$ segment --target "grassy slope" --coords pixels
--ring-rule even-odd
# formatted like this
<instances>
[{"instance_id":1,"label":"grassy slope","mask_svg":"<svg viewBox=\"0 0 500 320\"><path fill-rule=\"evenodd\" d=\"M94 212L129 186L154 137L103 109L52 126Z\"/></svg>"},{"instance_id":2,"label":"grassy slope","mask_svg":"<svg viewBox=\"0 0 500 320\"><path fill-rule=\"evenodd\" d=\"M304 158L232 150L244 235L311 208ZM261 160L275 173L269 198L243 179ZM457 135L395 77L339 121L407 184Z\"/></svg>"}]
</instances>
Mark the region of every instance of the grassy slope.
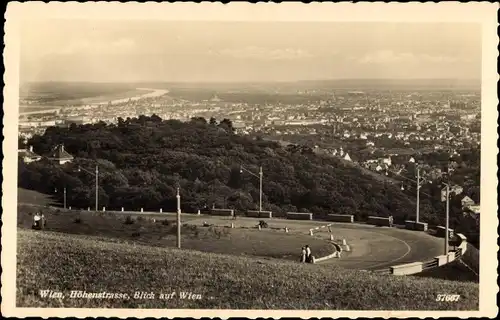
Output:
<instances>
[{"instance_id":1,"label":"grassy slope","mask_svg":"<svg viewBox=\"0 0 500 320\"><path fill-rule=\"evenodd\" d=\"M440 267L427 270L418 274L414 275L414 277L420 277L440 279L448 280L452 281L473 282L479 283L479 277L475 274L460 261L462 260L457 260L445 265Z\"/></svg>"},{"instance_id":2,"label":"grassy slope","mask_svg":"<svg viewBox=\"0 0 500 320\"><path fill-rule=\"evenodd\" d=\"M462 259L463 261L474 273L479 274L479 265L480 261L479 250L471 244L469 242L467 245L467 250L463 256Z\"/></svg>"},{"instance_id":3,"label":"grassy slope","mask_svg":"<svg viewBox=\"0 0 500 320\"><path fill-rule=\"evenodd\" d=\"M301 265L299 269L297 263L260 260L192 251L141 246L133 246L86 239L85 237L18 229L18 250L17 305L24 307L90 307L179 308L284 309L351 309L404 310L408 309L431 310L457 309L468 310L478 309L478 286L474 284L405 277L379 276L367 273L337 269L330 266ZM157 293L156 300L125 300L43 299L38 296L39 289L61 290L68 296L68 290L85 290L89 292L122 292L131 295L137 290ZM176 299L164 301L158 299L158 294L181 290L201 294L203 299L191 301ZM461 295L460 303L435 303L436 294L447 292Z\"/></svg>"},{"instance_id":4,"label":"grassy slope","mask_svg":"<svg viewBox=\"0 0 500 320\"><path fill-rule=\"evenodd\" d=\"M18 195L18 203L38 205L44 206L45 205L58 205L57 201L53 199L50 195L44 194L37 191L25 189L23 188L19 188L17 189Z\"/></svg>"},{"instance_id":5,"label":"grassy slope","mask_svg":"<svg viewBox=\"0 0 500 320\"><path fill-rule=\"evenodd\" d=\"M415 275L415 277L422 277L433 278L456 281L463 281L479 283L479 250L470 244L468 244L466 252L460 259L438 268L430 269Z\"/></svg>"}]
</instances>

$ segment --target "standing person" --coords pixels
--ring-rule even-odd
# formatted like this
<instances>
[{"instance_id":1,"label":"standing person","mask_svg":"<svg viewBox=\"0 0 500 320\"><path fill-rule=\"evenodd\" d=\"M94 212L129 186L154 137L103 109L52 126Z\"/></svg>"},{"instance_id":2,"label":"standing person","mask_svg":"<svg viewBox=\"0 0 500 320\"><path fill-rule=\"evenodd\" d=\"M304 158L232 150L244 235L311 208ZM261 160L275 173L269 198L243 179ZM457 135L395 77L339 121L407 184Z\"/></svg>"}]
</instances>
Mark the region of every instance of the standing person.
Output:
<instances>
[{"instance_id":1,"label":"standing person","mask_svg":"<svg viewBox=\"0 0 500 320\"><path fill-rule=\"evenodd\" d=\"M307 244L305 248L306 250L306 262L310 263L311 261L311 250L309 246Z\"/></svg>"},{"instance_id":2,"label":"standing person","mask_svg":"<svg viewBox=\"0 0 500 320\"><path fill-rule=\"evenodd\" d=\"M42 211L41 213L41 217L42 229L46 227L46 219L44 214L43 213Z\"/></svg>"},{"instance_id":3,"label":"standing person","mask_svg":"<svg viewBox=\"0 0 500 320\"><path fill-rule=\"evenodd\" d=\"M301 257L300 261L301 263L305 263L306 261L306 248L304 247L302 247L301 253Z\"/></svg>"},{"instance_id":4,"label":"standing person","mask_svg":"<svg viewBox=\"0 0 500 320\"><path fill-rule=\"evenodd\" d=\"M42 216L41 218L40 212L36 212L33 218L33 227L34 229L38 229L41 228L42 220Z\"/></svg>"}]
</instances>

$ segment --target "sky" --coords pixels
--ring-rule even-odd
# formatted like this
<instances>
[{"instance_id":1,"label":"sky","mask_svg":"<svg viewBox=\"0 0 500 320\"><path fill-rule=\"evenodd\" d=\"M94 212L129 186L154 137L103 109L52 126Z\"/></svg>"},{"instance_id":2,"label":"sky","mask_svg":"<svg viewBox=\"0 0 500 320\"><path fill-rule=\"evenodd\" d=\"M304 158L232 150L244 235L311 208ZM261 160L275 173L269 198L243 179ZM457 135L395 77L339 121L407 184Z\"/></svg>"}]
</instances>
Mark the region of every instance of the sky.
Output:
<instances>
[{"instance_id":1,"label":"sky","mask_svg":"<svg viewBox=\"0 0 500 320\"><path fill-rule=\"evenodd\" d=\"M97 20L73 20L58 20L31 21L22 25L20 40L20 77L22 82L37 81L142 82L254 82L343 79L479 79L481 75L481 30L479 24L439 23L339 22L237 22Z\"/></svg>"}]
</instances>

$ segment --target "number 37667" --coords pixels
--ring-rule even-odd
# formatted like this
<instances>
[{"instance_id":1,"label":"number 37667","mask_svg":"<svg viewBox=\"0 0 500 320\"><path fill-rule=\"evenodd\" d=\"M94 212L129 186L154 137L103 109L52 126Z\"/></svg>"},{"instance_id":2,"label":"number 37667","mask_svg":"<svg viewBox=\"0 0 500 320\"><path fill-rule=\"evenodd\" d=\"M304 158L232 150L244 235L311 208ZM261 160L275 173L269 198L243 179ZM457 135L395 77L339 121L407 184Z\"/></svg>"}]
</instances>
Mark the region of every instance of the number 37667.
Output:
<instances>
[{"instance_id":1,"label":"number 37667","mask_svg":"<svg viewBox=\"0 0 500 320\"><path fill-rule=\"evenodd\" d=\"M438 294L436 298L436 301L441 302L454 302L459 301L460 297L460 295L454 294Z\"/></svg>"}]
</instances>

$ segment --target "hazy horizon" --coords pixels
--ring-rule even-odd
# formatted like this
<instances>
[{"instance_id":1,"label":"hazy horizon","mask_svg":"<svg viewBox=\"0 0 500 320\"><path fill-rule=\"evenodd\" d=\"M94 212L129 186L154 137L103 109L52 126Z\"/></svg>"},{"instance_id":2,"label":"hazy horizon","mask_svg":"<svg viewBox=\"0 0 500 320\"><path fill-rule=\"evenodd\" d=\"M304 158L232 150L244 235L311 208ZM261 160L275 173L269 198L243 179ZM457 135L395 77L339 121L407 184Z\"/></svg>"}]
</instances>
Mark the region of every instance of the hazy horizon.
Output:
<instances>
[{"instance_id":1,"label":"hazy horizon","mask_svg":"<svg viewBox=\"0 0 500 320\"><path fill-rule=\"evenodd\" d=\"M292 80L272 80L254 81L248 80L222 81L192 81L188 80L168 81L164 80L152 81L147 80L141 81L103 81L95 80L91 81L73 80L33 80L27 82L34 83L52 82L57 83L142 83L214 83L285 83L312 82L334 82L347 81L351 82L358 81L408 81L406 82L415 81L422 81L426 80L435 81L447 81L468 82L481 81L481 78L467 78L463 79L445 78L428 78L422 77L424 78L328 78L324 78L301 80L302 79Z\"/></svg>"},{"instance_id":2,"label":"hazy horizon","mask_svg":"<svg viewBox=\"0 0 500 320\"><path fill-rule=\"evenodd\" d=\"M481 25L466 23L312 22L228 22L178 21L44 20L22 24L20 56L20 76L22 82L80 82L113 83L276 83L310 81L397 80L434 80L477 81L481 79Z\"/></svg>"}]
</instances>

